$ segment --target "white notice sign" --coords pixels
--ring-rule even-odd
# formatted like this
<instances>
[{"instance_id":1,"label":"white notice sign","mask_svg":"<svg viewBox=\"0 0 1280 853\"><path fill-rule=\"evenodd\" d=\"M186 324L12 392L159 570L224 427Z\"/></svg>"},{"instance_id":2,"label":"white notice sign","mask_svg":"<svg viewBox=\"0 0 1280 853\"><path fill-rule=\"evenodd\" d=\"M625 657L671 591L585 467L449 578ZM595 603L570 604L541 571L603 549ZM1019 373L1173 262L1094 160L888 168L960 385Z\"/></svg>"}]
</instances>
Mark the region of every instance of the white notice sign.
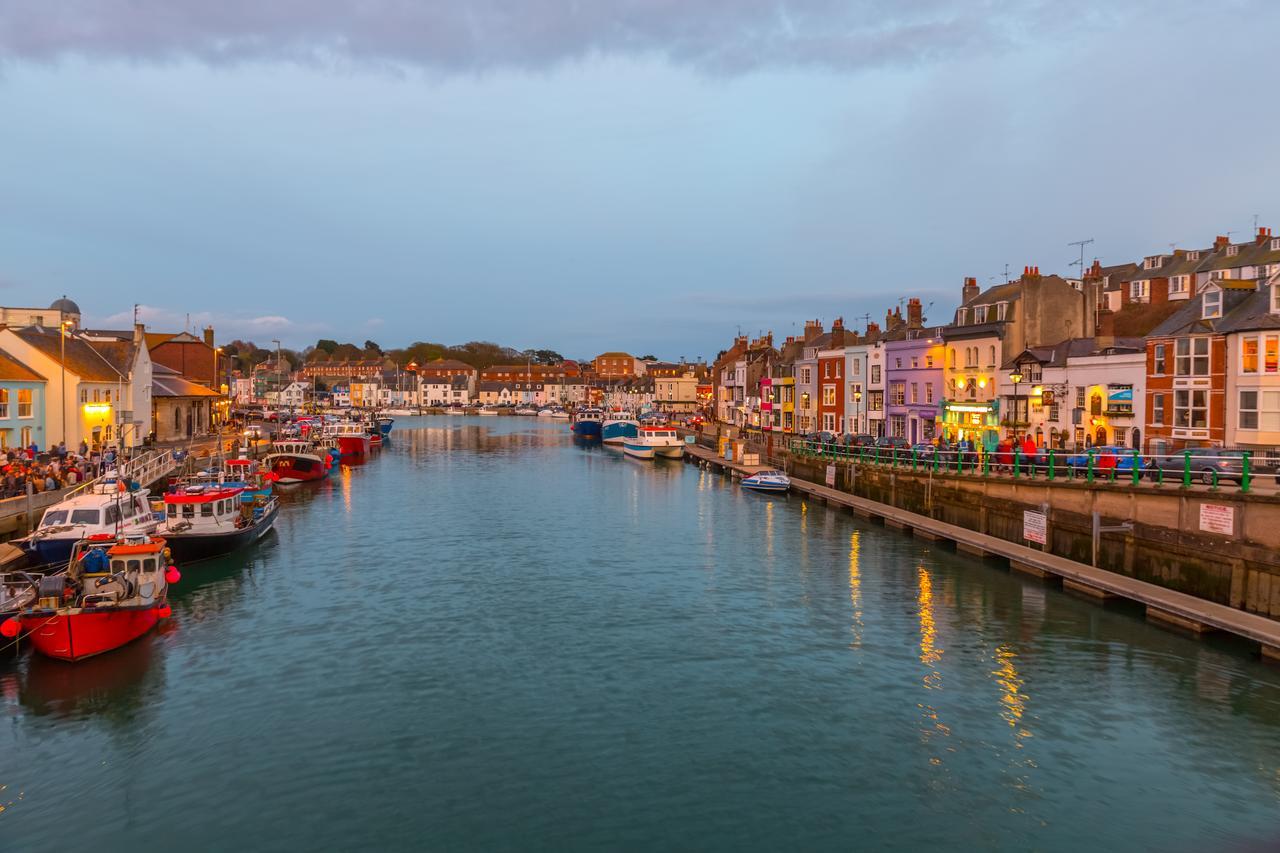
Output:
<instances>
[{"instance_id":1,"label":"white notice sign","mask_svg":"<svg viewBox=\"0 0 1280 853\"><path fill-rule=\"evenodd\" d=\"M1031 542L1046 544L1047 519L1045 514L1040 512L1025 510L1023 514L1024 539Z\"/></svg>"},{"instance_id":2,"label":"white notice sign","mask_svg":"<svg viewBox=\"0 0 1280 853\"><path fill-rule=\"evenodd\" d=\"M833 488L835 487L836 473L836 469L835 465L826 465L825 482L826 486Z\"/></svg>"},{"instance_id":3,"label":"white notice sign","mask_svg":"<svg viewBox=\"0 0 1280 853\"><path fill-rule=\"evenodd\" d=\"M1234 536L1234 508L1230 506L1205 503L1200 505L1200 530L1207 532L1229 536Z\"/></svg>"}]
</instances>

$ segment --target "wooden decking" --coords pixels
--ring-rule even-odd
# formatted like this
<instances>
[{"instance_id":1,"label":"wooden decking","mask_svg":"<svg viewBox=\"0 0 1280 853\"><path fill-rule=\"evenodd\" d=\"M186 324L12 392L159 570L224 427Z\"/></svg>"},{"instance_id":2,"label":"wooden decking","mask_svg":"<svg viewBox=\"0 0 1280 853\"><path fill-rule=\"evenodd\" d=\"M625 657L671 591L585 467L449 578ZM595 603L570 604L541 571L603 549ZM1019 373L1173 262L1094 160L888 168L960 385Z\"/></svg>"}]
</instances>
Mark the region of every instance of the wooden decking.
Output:
<instances>
[{"instance_id":1,"label":"wooden decking","mask_svg":"<svg viewBox=\"0 0 1280 853\"><path fill-rule=\"evenodd\" d=\"M1083 564L1029 547L793 477L792 489L834 505L849 507L861 516L881 519L889 527L910 532L922 538L955 542L958 551L978 556L994 556L1008 560L1010 566L1032 576L1061 582L1070 589L1100 599L1121 598L1145 605L1149 619L1197 633L1219 630L1260 644L1263 659L1280 662L1280 621L1247 612L1133 578ZM717 457L714 452L700 446L686 445L687 457L743 474L751 473L765 466L749 467Z\"/></svg>"}]
</instances>

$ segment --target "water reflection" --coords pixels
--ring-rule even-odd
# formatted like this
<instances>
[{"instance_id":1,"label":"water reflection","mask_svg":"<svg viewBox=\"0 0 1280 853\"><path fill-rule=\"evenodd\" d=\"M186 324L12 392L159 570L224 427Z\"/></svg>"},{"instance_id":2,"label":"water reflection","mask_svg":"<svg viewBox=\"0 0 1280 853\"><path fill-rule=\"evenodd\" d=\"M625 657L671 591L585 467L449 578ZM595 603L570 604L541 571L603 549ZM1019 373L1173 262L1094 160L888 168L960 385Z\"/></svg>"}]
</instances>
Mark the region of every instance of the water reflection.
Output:
<instances>
[{"instance_id":1,"label":"water reflection","mask_svg":"<svg viewBox=\"0 0 1280 853\"><path fill-rule=\"evenodd\" d=\"M1016 665L1017 654L1009 644L997 646L995 653L997 669L992 673L1002 689L1001 700L1001 715L1015 732L1020 748L1022 739L1030 737L1031 733L1022 725L1027 699L1022 691L1023 681L1018 672Z\"/></svg>"},{"instance_id":2,"label":"water reflection","mask_svg":"<svg viewBox=\"0 0 1280 853\"><path fill-rule=\"evenodd\" d=\"M859 647L862 643L863 624L862 615L860 557L861 537L860 531L855 530L850 533L849 544L848 566L850 598L852 610L852 626L853 640L850 647Z\"/></svg>"},{"instance_id":3,"label":"water reflection","mask_svg":"<svg viewBox=\"0 0 1280 853\"><path fill-rule=\"evenodd\" d=\"M164 688L163 654L158 651L164 643L161 637L153 633L112 652L74 663L58 661L36 654L27 657L24 673L18 676L18 699L25 711L33 716L69 719L99 718L113 726L130 727L151 714L151 700Z\"/></svg>"}]
</instances>

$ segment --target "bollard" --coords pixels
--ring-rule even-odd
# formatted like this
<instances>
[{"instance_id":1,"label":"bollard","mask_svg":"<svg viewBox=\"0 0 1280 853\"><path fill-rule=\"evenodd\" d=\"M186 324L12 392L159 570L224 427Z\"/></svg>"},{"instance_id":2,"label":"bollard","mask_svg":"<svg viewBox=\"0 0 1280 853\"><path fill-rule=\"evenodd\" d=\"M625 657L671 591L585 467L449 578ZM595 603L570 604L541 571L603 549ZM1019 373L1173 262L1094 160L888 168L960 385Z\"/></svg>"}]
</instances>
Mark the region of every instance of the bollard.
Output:
<instances>
[{"instance_id":1,"label":"bollard","mask_svg":"<svg viewBox=\"0 0 1280 853\"><path fill-rule=\"evenodd\" d=\"M1055 478L1055 455L1054 451L1051 447L1048 452L1048 465L1047 476L1048 480L1052 482Z\"/></svg>"},{"instance_id":2,"label":"bollard","mask_svg":"<svg viewBox=\"0 0 1280 853\"><path fill-rule=\"evenodd\" d=\"M1020 475L1021 461L1021 457L1022 455L1020 449L1014 447L1013 456L1013 478L1018 479Z\"/></svg>"},{"instance_id":3,"label":"bollard","mask_svg":"<svg viewBox=\"0 0 1280 853\"><path fill-rule=\"evenodd\" d=\"M1140 484L1141 467L1141 462L1138 450L1135 448L1132 455L1132 485L1137 486Z\"/></svg>"},{"instance_id":4,"label":"bollard","mask_svg":"<svg viewBox=\"0 0 1280 853\"><path fill-rule=\"evenodd\" d=\"M1191 484L1191 459L1189 450L1184 450L1183 488L1190 488Z\"/></svg>"},{"instance_id":5,"label":"bollard","mask_svg":"<svg viewBox=\"0 0 1280 853\"><path fill-rule=\"evenodd\" d=\"M1242 455L1242 471L1240 483L1240 491L1243 493L1249 493L1251 485L1251 451L1244 451Z\"/></svg>"},{"instance_id":6,"label":"bollard","mask_svg":"<svg viewBox=\"0 0 1280 853\"><path fill-rule=\"evenodd\" d=\"M1094 483L1094 453L1092 448L1090 448L1087 455L1087 459L1086 482L1090 484Z\"/></svg>"}]
</instances>

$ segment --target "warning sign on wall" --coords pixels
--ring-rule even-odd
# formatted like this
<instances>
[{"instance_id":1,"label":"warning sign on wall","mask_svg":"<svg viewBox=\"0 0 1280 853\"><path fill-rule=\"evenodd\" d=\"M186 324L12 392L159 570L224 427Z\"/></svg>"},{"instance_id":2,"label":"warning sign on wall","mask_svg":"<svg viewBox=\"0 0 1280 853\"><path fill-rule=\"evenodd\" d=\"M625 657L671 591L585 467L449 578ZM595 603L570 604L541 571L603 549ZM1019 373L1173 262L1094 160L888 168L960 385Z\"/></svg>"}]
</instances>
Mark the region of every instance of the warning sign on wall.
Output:
<instances>
[{"instance_id":1,"label":"warning sign on wall","mask_svg":"<svg viewBox=\"0 0 1280 853\"><path fill-rule=\"evenodd\" d=\"M836 466L832 464L826 465L825 478L825 482L826 486L833 488L835 487L836 477Z\"/></svg>"},{"instance_id":2,"label":"warning sign on wall","mask_svg":"<svg viewBox=\"0 0 1280 853\"><path fill-rule=\"evenodd\" d=\"M1206 532L1229 536L1234 536L1234 508L1230 506L1206 503L1200 505L1200 530Z\"/></svg>"},{"instance_id":3,"label":"warning sign on wall","mask_svg":"<svg viewBox=\"0 0 1280 853\"><path fill-rule=\"evenodd\" d=\"M1046 544L1047 519L1044 513L1024 509L1023 517L1024 535L1025 540L1041 544Z\"/></svg>"}]
</instances>

